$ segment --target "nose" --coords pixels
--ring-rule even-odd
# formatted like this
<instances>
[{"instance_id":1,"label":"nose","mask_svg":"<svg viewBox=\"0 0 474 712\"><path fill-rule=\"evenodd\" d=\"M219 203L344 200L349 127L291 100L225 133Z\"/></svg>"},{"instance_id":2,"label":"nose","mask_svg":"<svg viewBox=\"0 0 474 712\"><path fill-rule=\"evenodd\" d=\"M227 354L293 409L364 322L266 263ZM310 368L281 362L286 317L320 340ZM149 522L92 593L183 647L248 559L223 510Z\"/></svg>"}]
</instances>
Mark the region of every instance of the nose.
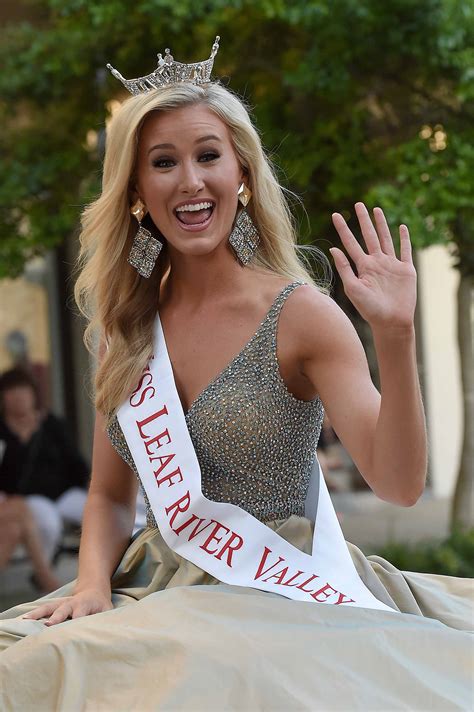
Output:
<instances>
[{"instance_id":1,"label":"nose","mask_svg":"<svg viewBox=\"0 0 474 712\"><path fill-rule=\"evenodd\" d=\"M204 186L204 182L199 167L191 160L190 160L183 163L180 179L180 191L188 195L196 195Z\"/></svg>"}]
</instances>

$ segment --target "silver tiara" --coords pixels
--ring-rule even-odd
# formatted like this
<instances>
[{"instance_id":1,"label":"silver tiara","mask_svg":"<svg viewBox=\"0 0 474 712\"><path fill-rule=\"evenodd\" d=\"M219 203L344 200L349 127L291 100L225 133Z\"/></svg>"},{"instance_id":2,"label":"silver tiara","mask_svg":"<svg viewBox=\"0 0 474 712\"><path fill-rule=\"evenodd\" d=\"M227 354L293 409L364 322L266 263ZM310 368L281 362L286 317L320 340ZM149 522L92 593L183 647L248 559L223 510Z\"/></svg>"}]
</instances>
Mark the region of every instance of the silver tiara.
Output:
<instances>
[{"instance_id":1,"label":"silver tiara","mask_svg":"<svg viewBox=\"0 0 474 712\"><path fill-rule=\"evenodd\" d=\"M220 37L216 36L209 59L198 63L185 64L175 61L169 49L165 49L165 56L158 52L158 64L156 69L151 73L143 77L127 80L114 68L110 64L106 65L113 75L119 80L132 95L138 95L175 83L187 82L199 85L211 82L211 75L214 59L218 51Z\"/></svg>"}]
</instances>

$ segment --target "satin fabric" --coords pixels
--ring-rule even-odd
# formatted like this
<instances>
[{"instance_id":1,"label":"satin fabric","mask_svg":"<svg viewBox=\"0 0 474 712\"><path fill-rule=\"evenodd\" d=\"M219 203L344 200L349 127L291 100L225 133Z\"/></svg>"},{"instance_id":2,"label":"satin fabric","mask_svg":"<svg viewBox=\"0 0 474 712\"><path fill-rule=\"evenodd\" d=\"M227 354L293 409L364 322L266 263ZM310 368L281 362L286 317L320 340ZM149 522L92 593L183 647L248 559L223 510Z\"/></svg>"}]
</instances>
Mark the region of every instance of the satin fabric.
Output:
<instances>
[{"instance_id":1,"label":"satin fabric","mask_svg":"<svg viewBox=\"0 0 474 712\"><path fill-rule=\"evenodd\" d=\"M355 545L347 545L360 575L373 594L401 613L301 602L257 590L224 585L168 548L157 529L145 529L132 540L112 580L114 610L47 628L42 621L26 621L19 617L46 599L71 594L73 583L35 602L19 606L0 615L0 708L3 712L98 710L190 710L402 710L465 710L473 708L471 669L473 650L473 594L472 580L399 571L380 557L365 557ZM268 525L304 552L311 552L312 526L308 519L294 516Z\"/></svg>"}]
</instances>

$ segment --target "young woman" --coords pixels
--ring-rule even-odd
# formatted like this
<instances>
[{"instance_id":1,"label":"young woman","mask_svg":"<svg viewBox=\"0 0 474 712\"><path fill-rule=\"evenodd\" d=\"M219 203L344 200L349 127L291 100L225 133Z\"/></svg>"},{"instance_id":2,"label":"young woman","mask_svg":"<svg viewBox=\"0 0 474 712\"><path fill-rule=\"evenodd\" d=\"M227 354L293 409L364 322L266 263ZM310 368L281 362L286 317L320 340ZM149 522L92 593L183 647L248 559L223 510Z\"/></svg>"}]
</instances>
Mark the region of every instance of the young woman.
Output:
<instances>
[{"instance_id":1,"label":"young woman","mask_svg":"<svg viewBox=\"0 0 474 712\"><path fill-rule=\"evenodd\" d=\"M416 282L407 227L400 226L401 256L397 258L383 211L376 207L373 220L362 202L355 206L367 250L361 247L338 212L332 218L356 272L341 249L331 250L348 295L373 330L381 379L381 394L372 385L363 349L350 322L328 295L327 285L316 285L300 260L288 207L243 104L220 84L183 82L141 93L125 102L108 132L102 196L84 212L82 242L84 267L77 285L78 300L91 318L87 336L100 333L102 340L96 383L97 414L91 483L85 515L77 581L45 599L5 612L0 628L5 709L27 705L41 692L52 710L90 704L109 709L365 709L463 707L470 694L467 670L469 609L466 583L458 580L400 572L378 557L367 558L337 533L321 479L313 547L313 524L304 513L324 407L338 436L377 496L406 507L415 503L424 489L427 454L425 423L416 369L414 324ZM139 473L149 499L148 526L130 542ZM203 496L193 510L195 483L186 479L194 465L201 471ZM253 556L252 544L265 544L252 578L241 556ZM145 451L154 471L147 475L140 459ZM188 472L176 466L181 451L186 453ZM162 410L140 410L159 397ZM276 541L286 556L272 558ZM180 431L172 454L165 448ZM184 485L187 491L177 500L173 492ZM314 569L304 571L312 550Z\"/></svg>"}]
</instances>

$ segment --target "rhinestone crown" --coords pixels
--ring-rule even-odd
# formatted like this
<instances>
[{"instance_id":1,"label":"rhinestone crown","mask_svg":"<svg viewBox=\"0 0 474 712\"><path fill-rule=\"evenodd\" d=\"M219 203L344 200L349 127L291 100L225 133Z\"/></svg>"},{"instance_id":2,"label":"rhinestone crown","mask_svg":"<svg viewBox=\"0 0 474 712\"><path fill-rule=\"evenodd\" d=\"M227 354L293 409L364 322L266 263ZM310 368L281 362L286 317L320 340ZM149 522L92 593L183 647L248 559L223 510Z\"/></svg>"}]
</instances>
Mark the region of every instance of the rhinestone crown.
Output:
<instances>
[{"instance_id":1,"label":"rhinestone crown","mask_svg":"<svg viewBox=\"0 0 474 712\"><path fill-rule=\"evenodd\" d=\"M209 59L198 63L185 64L175 61L169 49L165 49L165 56L158 52L158 66L152 73L142 77L127 80L114 68L110 64L106 65L113 75L119 80L132 95L138 95L175 83L188 82L199 85L211 82L211 73L215 57L218 51L220 37L216 36Z\"/></svg>"}]
</instances>

